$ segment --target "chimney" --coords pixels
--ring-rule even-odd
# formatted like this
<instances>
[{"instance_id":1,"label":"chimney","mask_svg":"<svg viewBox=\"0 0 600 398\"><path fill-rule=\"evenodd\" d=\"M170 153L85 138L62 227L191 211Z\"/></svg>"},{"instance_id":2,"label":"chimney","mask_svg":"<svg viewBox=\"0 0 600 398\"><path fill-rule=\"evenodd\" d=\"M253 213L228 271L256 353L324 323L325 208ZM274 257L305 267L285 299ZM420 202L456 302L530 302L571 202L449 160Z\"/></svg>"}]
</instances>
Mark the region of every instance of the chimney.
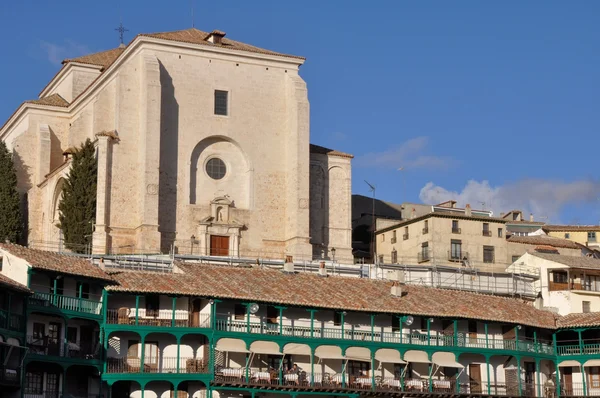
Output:
<instances>
[{"instance_id":1,"label":"chimney","mask_svg":"<svg viewBox=\"0 0 600 398\"><path fill-rule=\"evenodd\" d=\"M288 255L287 255L284 263L283 270L284 273L289 273L293 274L295 271L293 260L293 257Z\"/></svg>"},{"instance_id":2,"label":"chimney","mask_svg":"<svg viewBox=\"0 0 600 398\"><path fill-rule=\"evenodd\" d=\"M414 208L412 208L411 213L411 219L417 218L416 217L416 209Z\"/></svg>"},{"instance_id":3,"label":"chimney","mask_svg":"<svg viewBox=\"0 0 600 398\"><path fill-rule=\"evenodd\" d=\"M222 39L225 37L226 33L218 30L213 30L209 35L207 39L206 40L214 44L218 44L218 45L222 44Z\"/></svg>"},{"instance_id":4,"label":"chimney","mask_svg":"<svg viewBox=\"0 0 600 398\"><path fill-rule=\"evenodd\" d=\"M104 263L104 259L102 256L99 261L98 266L100 269L105 270L106 268Z\"/></svg>"},{"instance_id":5,"label":"chimney","mask_svg":"<svg viewBox=\"0 0 600 398\"><path fill-rule=\"evenodd\" d=\"M466 204L465 209L465 215L468 217L472 216L472 213L470 204Z\"/></svg>"},{"instance_id":6,"label":"chimney","mask_svg":"<svg viewBox=\"0 0 600 398\"><path fill-rule=\"evenodd\" d=\"M391 295L397 297L401 297L404 293L405 280L404 271L400 270L396 270L389 273L388 275L390 280L394 281L391 288Z\"/></svg>"},{"instance_id":7,"label":"chimney","mask_svg":"<svg viewBox=\"0 0 600 398\"><path fill-rule=\"evenodd\" d=\"M532 222L534 221L534 217L532 213L530 213L529 221Z\"/></svg>"},{"instance_id":8,"label":"chimney","mask_svg":"<svg viewBox=\"0 0 600 398\"><path fill-rule=\"evenodd\" d=\"M319 267L319 271L318 275L324 277L328 277L324 261L321 261Z\"/></svg>"}]
</instances>

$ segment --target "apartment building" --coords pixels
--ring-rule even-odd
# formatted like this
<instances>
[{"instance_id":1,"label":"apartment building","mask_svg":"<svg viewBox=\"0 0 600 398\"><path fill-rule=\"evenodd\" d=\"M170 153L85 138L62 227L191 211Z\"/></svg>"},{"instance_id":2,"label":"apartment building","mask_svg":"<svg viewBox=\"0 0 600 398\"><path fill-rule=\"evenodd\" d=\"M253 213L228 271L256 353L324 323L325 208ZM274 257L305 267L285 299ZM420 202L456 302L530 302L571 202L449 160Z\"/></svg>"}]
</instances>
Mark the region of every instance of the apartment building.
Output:
<instances>
[{"instance_id":1,"label":"apartment building","mask_svg":"<svg viewBox=\"0 0 600 398\"><path fill-rule=\"evenodd\" d=\"M34 295L26 299L26 334L32 333L34 323L48 317L42 347L36 340L28 339L24 376L10 397L41 398L114 398L274 396L289 395L356 397L377 394L401 396L408 394L429 394L495 396L591 396L600 392L596 382L600 317L593 313L562 317L515 299L403 284L403 273L393 272L393 281L338 277L324 272L317 274L292 272L289 267L278 269L175 263L169 272L102 268L82 259L2 244L0 250L3 257L2 276L21 277L23 268ZM99 350L83 350L84 344L95 338L71 341L74 332L65 332L75 322L97 322ZM60 334L48 326L55 317L63 321ZM97 300L83 298L86 292L102 294Z\"/></svg>"},{"instance_id":2,"label":"apartment building","mask_svg":"<svg viewBox=\"0 0 600 398\"><path fill-rule=\"evenodd\" d=\"M540 233L544 222L534 221L533 214L530 214L529 218L525 219L521 210L512 210L508 212L500 214L500 218L507 220L506 224L507 236L525 236L536 235Z\"/></svg>"},{"instance_id":3,"label":"apartment building","mask_svg":"<svg viewBox=\"0 0 600 398\"><path fill-rule=\"evenodd\" d=\"M544 225L543 228L544 232L550 236L567 239L596 250L600 248L600 225Z\"/></svg>"},{"instance_id":4,"label":"apartment building","mask_svg":"<svg viewBox=\"0 0 600 398\"><path fill-rule=\"evenodd\" d=\"M435 211L380 229L376 230L376 247L379 262L389 264L405 263L412 264L423 264L427 263L459 267L480 268L503 270L508 263L507 243L505 237L505 226L506 220L492 217L490 213L472 212L468 204L465 209L459 209L449 208L442 211Z\"/></svg>"}]
</instances>

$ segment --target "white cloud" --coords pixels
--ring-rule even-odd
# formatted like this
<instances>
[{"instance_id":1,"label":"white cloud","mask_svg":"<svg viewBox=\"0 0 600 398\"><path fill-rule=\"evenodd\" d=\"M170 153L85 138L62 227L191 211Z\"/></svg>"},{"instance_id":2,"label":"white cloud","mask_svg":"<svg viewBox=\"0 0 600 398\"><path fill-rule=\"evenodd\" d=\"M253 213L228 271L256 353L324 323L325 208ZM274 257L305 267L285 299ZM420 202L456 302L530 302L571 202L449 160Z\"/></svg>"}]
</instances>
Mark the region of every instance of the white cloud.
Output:
<instances>
[{"instance_id":1,"label":"white cloud","mask_svg":"<svg viewBox=\"0 0 600 398\"><path fill-rule=\"evenodd\" d=\"M79 44L73 41L69 40L65 40L64 44L50 43L51 42L41 41L40 46L44 51L47 58L50 63L55 64L60 64L64 59L68 58L72 58L88 54L91 52L87 46Z\"/></svg>"},{"instance_id":2,"label":"white cloud","mask_svg":"<svg viewBox=\"0 0 600 398\"><path fill-rule=\"evenodd\" d=\"M421 169L442 170L454 165L457 161L450 157L431 155L426 153L429 141L428 137L421 136L411 139L396 147L388 149L383 151L367 153L356 157L355 164L360 167L394 168L397 169L401 167L404 169Z\"/></svg>"},{"instance_id":3,"label":"white cloud","mask_svg":"<svg viewBox=\"0 0 600 398\"><path fill-rule=\"evenodd\" d=\"M480 181L470 180L460 192L450 191L431 182L427 183L421 190L419 197L424 203L435 204L451 199L456 200L461 207L468 203L474 208L480 209L484 207L493 210L495 215L515 209L522 210L526 218L530 212L540 221L555 222L560 211L565 205L588 203L597 203L600 193L600 182L588 180L569 182L535 179L526 179L500 186L491 186L488 181Z\"/></svg>"}]
</instances>

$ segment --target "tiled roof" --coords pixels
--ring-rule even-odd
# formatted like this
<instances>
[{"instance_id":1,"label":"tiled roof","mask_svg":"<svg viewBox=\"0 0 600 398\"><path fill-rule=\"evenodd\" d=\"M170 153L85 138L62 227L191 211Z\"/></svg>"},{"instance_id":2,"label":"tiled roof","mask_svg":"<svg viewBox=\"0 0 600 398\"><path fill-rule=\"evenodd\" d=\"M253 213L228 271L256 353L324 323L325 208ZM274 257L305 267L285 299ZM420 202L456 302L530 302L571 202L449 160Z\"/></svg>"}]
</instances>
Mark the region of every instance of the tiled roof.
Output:
<instances>
[{"instance_id":1,"label":"tiled roof","mask_svg":"<svg viewBox=\"0 0 600 398\"><path fill-rule=\"evenodd\" d=\"M590 257L578 256L568 256L557 254L544 253L536 252L532 252L531 255L547 260L559 263L567 266L573 268L597 269L600 270L600 259Z\"/></svg>"},{"instance_id":2,"label":"tiled roof","mask_svg":"<svg viewBox=\"0 0 600 398\"><path fill-rule=\"evenodd\" d=\"M87 55L75 58L67 59L63 60L62 63L65 64L73 62L101 66L104 70L109 66L123 53L126 48L125 46L120 47Z\"/></svg>"},{"instance_id":3,"label":"tiled roof","mask_svg":"<svg viewBox=\"0 0 600 398\"><path fill-rule=\"evenodd\" d=\"M206 40L210 34L191 27L190 29L168 32L145 34L141 34L138 36L143 36L166 40L182 42L194 44L204 45L255 53L301 59L306 59L303 57L280 53L264 49L223 37L220 44L212 43Z\"/></svg>"},{"instance_id":4,"label":"tiled roof","mask_svg":"<svg viewBox=\"0 0 600 398\"><path fill-rule=\"evenodd\" d=\"M34 100L29 100L24 102L34 104L41 105L53 106L64 107L68 107L69 103L61 96L58 94L53 94L51 95L40 99Z\"/></svg>"},{"instance_id":5,"label":"tiled roof","mask_svg":"<svg viewBox=\"0 0 600 398\"><path fill-rule=\"evenodd\" d=\"M600 225L545 225L541 228L545 231L557 231L576 232L581 231L579 232L594 231L600 231Z\"/></svg>"},{"instance_id":6,"label":"tiled roof","mask_svg":"<svg viewBox=\"0 0 600 398\"><path fill-rule=\"evenodd\" d=\"M600 326L600 312L592 312L590 313L583 313L569 314L558 318L557 324L557 328L589 327Z\"/></svg>"},{"instance_id":7,"label":"tiled roof","mask_svg":"<svg viewBox=\"0 0 600 398\"><path fill-rule=\"evenodd\" d=\"M2 274L0 274L0 287L2 290L7 289L24 293L30 294L33 292L25 286L9 278Z\"/></svg>"},{"instance_id":8,"label":"tiled roof","mask_svg":"<svg viewBox=\"0 0 600 398\"><path fill-rule=\"evenodd\" d=\"M461 220L465 220L478 221L486 223L492 222L493 223L498 223L505 224L507 221L501 218L490 217L484 216L479 216L475 215L469 216L459 213L449 212L442 212L434 211L421 216L406 220L394 225L377 230L376 233L377 234L383 233L404 226L433 217L442 218L447 218Z\"/></svg>"},{"instance_id":9,"label":"tiled roof","mask_svg":"<svg viewBox=\"0 0 600 398\"><path fill-rule=\"evenodd\" d=\"M0 249L4 250L15 256L25 260L34 269L51 271L66 274L82 276L103 281L112 282L110 276L84 258L33 249L18 245L9 243L0 243Z\"/></svg>"},{"instance_id":10,"label":"tiled roof","mask_svg":"<svg viewBox=\"0 0 600 398\"><path fill-rule=\"evenodd\" d=\"M146 293L177 294L193 294L198 296L251 301L296 306L382 313L407 314L426 316L477 319L551 328L555 325L554 313L538 310L524 302L515 299L451 290L446 290L414 285L405 286L406 294L401 297L392 296L390 292L393 282L377 280L330 276L325 278L311 273L286 274L279 270L177 263L184 274L176 274L129 272L113 273L113 277L120 285L107 286L107 290Z\"/></svg>"},{"instance_id":11,"label":"tiled roof","mask_svg":"<svg viewBox=\"0 0 600 398\"><path fill-rule=\"evenodd\" d=\"M568 240L554 237L537 235L539 236L518 236L514 235L507 239L508 242L524 244L537 245L543 245L552 246L558 248L579 249L582 247L575 242Z\"/></svg>"},{"instance_id":12,"label":"tiled roof","mask_svg":"<svg viewBox=\"0 0 600 398\"><path fill-rule=\"evenodd\" d=\"M353 155L324 147L318 145L310 144L310 153L321 154L343 157L351 158L355 157Z\"/></svg>"}]
</instances>

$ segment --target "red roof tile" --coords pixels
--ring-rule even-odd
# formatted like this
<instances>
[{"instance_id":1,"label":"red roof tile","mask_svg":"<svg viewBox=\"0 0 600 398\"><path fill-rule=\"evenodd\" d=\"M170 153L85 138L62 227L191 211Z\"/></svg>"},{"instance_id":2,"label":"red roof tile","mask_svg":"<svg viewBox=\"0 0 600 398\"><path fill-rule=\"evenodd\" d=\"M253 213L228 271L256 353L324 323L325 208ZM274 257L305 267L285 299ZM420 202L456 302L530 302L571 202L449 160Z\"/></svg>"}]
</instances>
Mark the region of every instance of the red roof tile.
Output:
<instances>
[{"instance_id":1,"label":"red roof tile","mask_svg":"<svg viewBox=\"0 0 600 398\"><path fill-rule=\"evenodd\" d=\"M0 287L3 289L8 289L16 291L23 293L30 294L32 293L32 291L24 285L21 284L9 278L2 274L0 274Z\"/></svg>"},{"instance_id":2,"label":"red roof tile","mask_svg":"<svg viewBox=\"0 0 600 398\"><path fill-rule=\"evenodd\" d=\"M102 66L105 70L109 66L123 53L126 48L125 46L120 47L108 50L90 54L76 58L68 59L63 60L62 63L65 64L73 62L80 63Z\"/></svg>"},{"instance_id":3,"label":"red roof tile","mask_svg":"<svg viewBox=\"0 0 600 398\"><path fill-rule=\"evenodd\" d=\"M310 144L310 153L321 154L350 158L354 158L354 156L350 154L331 149L324 147L318 145Z\"/></svg>"},{"instance_id":4,"label":"red roof tile","mask_svg":"<svg viewBox=\"0 0 600 398\"><path fill-rule=\"evenodd\" d=\"M0 243L0 249L4 250L11 254L24 260L34 269L51 271L65 274L76 275L108 282L112 282L112 278L102 270L85 259L80 257L33 249L14 244L6 243Z\"/></svg>"},{"instance_id":5,"label":"red roof tile","mask_svg":"<svg viewBox=\"0 0 600 398\"><path fill-rule=\"evenodd\" d=\"M593 327L600 326L600 312L592 312L590 313L584 313L570 314L560 317L557 322L557 328L563 328L586 327Z\"/></svg>"},{"instance_id":6,"label":"red roof tile","mask_svg":"<svg viewBox=\"0 0 600 398\"><path fill-rule=\"evenodd\" d=\"M507 239L508 242L524 244L537 245L542 245L551 246L557 248L581 249L581 246L575 242L565 239L541 235L535 236L518 236L514 235Z\"/></svg>"},{"instance_id":7,"label":"red roof tile","mask_svg":"<svg viewBox=\"0 0 600 398\"><path fill-rule=\"evenodd\" d=\"M69 103L69 102L64 99L63 97L58 94L53 94L51 95L40 99L34 100L28 100L24 103L28 103L40 105L54 106L63 107L68 107Z\"/></svg>"}]
</instances>

